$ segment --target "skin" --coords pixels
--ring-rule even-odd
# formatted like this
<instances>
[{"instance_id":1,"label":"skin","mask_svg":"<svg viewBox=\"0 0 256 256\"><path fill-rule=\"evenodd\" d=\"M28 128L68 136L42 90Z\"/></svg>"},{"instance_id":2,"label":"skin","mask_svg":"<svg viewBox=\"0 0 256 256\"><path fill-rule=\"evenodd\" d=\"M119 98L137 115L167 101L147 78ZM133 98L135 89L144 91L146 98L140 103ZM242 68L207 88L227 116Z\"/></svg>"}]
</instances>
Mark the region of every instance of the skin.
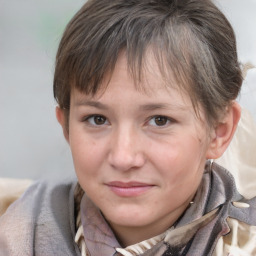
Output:
<instances>
[{"instance_id":1,"label":"skin","mask_svg":"<svg viewBox=\"0 0 256 256\"><path fill-rule=\"evenodd\" d=\"M84 94L75 89L72 90L69 123L69 134L65 128L65 117L62 110L57 107L57 117L64 130L64 134L70 146L77 176L81 186L94 203L98 206L122 245L127 246L152 237L161 233L173 225L189 205L195 194L201 180L206 159L217 158L224 152L232 137L240 116L240 109L238 103L233 103L227 111L227 115L214 128L209 128L205 120L204 113L200 109L200 120L195 114L189 96L184 94L172 87L166 88L163 84L160 73L154 60L149 58L150 68L146 72L141 85L150 89L145 92L139 91L135 86L134 81L127 70L126 55L121 54L106 90L98 93L94 96Z\"/></svg>"}]
</instances>

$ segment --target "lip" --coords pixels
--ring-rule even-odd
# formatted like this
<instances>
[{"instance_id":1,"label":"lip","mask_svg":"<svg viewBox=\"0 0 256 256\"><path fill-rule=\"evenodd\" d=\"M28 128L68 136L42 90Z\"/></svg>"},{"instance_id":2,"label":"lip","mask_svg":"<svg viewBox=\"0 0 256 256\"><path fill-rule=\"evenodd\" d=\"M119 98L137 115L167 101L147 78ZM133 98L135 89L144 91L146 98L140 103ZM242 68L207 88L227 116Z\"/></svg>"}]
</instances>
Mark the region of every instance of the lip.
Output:
<instances>
[{"instance_id":1,"label":"lip","mask_svg":"<svg viewBox=\"0 0 256 256\"><path fill-rule=\"evenodd\" d=\"M143 194L147 192L154 187L154 185L140 182L134 181L127 182L117 181L113 181L106 184L110 189L112 192L121 197L135 197Z\"/></svg>"}]
</instances>

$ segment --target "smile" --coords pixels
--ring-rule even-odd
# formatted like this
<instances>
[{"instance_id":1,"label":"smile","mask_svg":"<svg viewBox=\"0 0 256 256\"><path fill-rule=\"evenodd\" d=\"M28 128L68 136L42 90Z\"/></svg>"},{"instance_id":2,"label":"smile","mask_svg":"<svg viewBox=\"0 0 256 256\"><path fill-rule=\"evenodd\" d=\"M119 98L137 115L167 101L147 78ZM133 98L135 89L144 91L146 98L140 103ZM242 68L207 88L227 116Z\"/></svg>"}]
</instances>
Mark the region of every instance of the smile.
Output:
<instances>
[{"instance_id":1,"label":"smile","mask_svg":"<svg viewBox=\"0 0 256 256\"><path fill-rule=\"evenodd\" d=\"M135 197L140 195L146 192L154 187L154 185L137 182L126 182L114 181L106 184L110 189L113 192L118 196L123 197Z\"/></svg>"}]
</instances>

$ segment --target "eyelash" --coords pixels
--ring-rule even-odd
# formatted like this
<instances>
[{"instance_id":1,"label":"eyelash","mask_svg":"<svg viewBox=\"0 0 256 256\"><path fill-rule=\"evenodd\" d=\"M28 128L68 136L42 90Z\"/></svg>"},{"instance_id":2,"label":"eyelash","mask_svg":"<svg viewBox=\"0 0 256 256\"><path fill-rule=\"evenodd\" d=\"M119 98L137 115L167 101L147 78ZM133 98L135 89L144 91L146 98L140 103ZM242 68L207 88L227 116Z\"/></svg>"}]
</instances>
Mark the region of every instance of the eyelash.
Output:
<instances>
[{"instance_id":1,"label":"eyelash","mask_svg":"<svg viewBox=\"0 0 256 256\"><path fill-rule=\"evenodd\" d=\"M105 116L101 115L93 114L94 115L90 115L84 118L83 121L84 122L85 122L92 126L102 126L106 124L107 118ZM104 123L100 124L96 124L95 120L96 118L100 118L104 119ZM93 123L89 120L92 119Z\"/></svg>"},{"instance_id":2,"label":"eyelash","mask_svg":"<svg viewBox=\"0 0 256 256\"><path fill-rule=\"evenodd\" d=\"M148 119L146 123L147 125L155 127L163 128L169 125L174 122L176 121L166 116L160 115L155 115L148 118ZM88 125L95 127L99 127L104 125L108 125L109 123L106 117L102 115L94 114L92 115L90 115L84 118L83 121L84 122L88 123ZM164 121L164 123L159 125L158 123L157 125L157 118L160 122ZM98 121L102 121L102 123L99 123L97 124ZM153 120L154 124L151 123ZM99 118L97 121L96 118ZM165 120L160 120L163 119Z\"/></svg>"},{"instance_id":3,"label":"eyelash","mask_svg":"<svg viewBox=\"0 0 256 256\"><path fill-rule=\"evenodd\" d=\"M147 123L150 124L151 121L154 120L155 124L151 124L151 126L160 127L165 127L169 125L175 121L173 119L166 116L160 115L154 115L156 116L152 116L148 119ZM157 126L156 121L157 117L158 119L162 119L163 118L165 122L163 125L158 125Z\"/></svg>"}]
</instances>

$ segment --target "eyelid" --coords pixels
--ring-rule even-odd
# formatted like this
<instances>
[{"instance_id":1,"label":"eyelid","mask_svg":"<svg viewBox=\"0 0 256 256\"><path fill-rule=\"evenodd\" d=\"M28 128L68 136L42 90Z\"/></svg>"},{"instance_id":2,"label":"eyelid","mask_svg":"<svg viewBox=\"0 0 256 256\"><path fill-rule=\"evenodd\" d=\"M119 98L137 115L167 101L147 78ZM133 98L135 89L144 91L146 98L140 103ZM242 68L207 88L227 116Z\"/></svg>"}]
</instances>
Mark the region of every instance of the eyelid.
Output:
<instances>
[{"instance_id":1,"label":"eyelid","mask_svg":"<svg viewBox=\"0 0 256 256\"><path fill-rule=\"evenodd\" d=\"M151 116L148 118L146 123L149 124L151 126L160 128L164 128L175 122L176 121L172 118L164 115L155 115ZM151 125L149 123L150 121L156 118L159 118L157 117L165 118L167 119L167 123L163 125L159 125L155 124L156 125Z\"/></svg>"},{"instance_id":2,"label":"eyelid","mask_svg":"<svg viewBox=\"0 0 256 256\"><path fill-rule=\"evenodd\" d=\"M110 124L109 123L108 119L103 115L99 114L90 114L90 115L83 117L82 122L84 122L88 124L89 126L96 127L100 127L106 125ZM99 124L95 124L94 122L94 124L89 121L89 119L94 118L96 117L103 117L105 119L105 123L100 125Z\"/></svg>"}]
</instances>

